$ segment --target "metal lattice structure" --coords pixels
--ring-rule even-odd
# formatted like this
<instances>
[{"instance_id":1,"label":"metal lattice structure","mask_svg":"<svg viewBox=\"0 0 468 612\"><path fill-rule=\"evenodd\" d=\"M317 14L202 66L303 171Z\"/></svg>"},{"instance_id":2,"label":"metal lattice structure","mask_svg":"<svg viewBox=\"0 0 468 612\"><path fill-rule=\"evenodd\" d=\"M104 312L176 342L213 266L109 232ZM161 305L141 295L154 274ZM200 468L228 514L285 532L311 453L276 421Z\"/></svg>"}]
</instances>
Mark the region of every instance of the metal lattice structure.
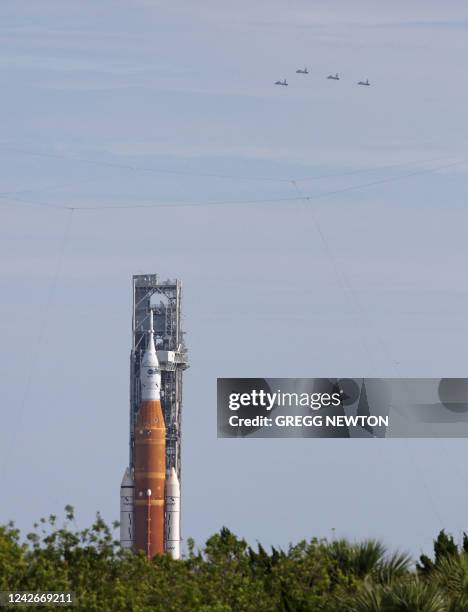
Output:
<instances>
[{"instance_id":1,"label":"metal lattice structure","mask_svg":"<svg viewBox=\"0 0 468 612\"><path fill-rule=\"evenodd\" d=\"M161 368L161 399L166 429L166 464L168 472L173 466L181 483L181 441L183 372L188 366L187 350L184 341L184 333L181 328L181 284L179 280L168 280L160 282L157 274L149 275L133 275L132 347L130 358L130 469L134 467L134 425L140 402L140 364L148 342L149 319L150 308L153 312L156 349Z\"/></svg>"}]
</instances>

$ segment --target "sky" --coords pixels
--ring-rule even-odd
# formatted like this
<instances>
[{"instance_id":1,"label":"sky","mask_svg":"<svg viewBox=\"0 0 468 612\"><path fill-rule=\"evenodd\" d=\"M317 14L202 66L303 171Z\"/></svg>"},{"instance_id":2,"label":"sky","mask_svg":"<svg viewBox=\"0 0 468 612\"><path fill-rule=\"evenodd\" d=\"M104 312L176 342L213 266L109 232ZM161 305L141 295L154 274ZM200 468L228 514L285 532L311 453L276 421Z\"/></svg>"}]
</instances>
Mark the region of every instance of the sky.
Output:
<instances>
[{"instance_id":1,"label":"sky","mask_svg":"<svg viewBox=\"0 0 468 612\"><path fill-rule=\"evenodd\" d=\"M0 353L2 401L0 523L13 519L22 530L69 503L75 506L78 526L87 526L99 510L108 522L119 519L119 486L128 458L129 358L131 335L131 276L145 272L183 281L184 324L191 365L184 378L182 532L200 545L224 524L251 543L280 546L314 537L380 538L387 546L419 555L443 527L457 538L467 529L466 440L216 439L216 377L465 377L468 360L467 213L465 200L468 166L464 64L467 48L468 8L456 0L379 3L364 1L175 2L106 0L81 2L4 0L0 7L0 81L2 85L0 147ZM275 80L288 78L289 87L275 87ZM357 81L368 78L372 87L357 87ZM325 79L338 71L340 82ZM309 75L295 75L306 65Z\"/></svg>"}]
</instances>

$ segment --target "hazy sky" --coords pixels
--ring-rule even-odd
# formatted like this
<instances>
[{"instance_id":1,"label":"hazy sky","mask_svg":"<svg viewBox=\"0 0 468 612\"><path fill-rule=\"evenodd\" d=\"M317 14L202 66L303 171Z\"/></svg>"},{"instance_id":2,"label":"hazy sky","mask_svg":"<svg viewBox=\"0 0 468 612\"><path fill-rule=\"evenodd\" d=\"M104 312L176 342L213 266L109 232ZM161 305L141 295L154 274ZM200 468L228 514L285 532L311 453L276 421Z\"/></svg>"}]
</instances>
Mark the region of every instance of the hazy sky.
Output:
<instances>
[{"instance_id":1,"label":"hazy sky","mask_svg":"<svg viewBox=\"0 0 468 612\"><path fill-rule=\"evenodd\" d=\"M419 553L443 526L458 537L468 526L468 440L216 440L216 377L467 376L468 353L467 232L466 188L468 173L465 60L467 56L468 7L462 1L305 1L175 2L102 0L81 2L4 0L0 6L2 125L0 134L1 364L2 411L0 523L12 518L24 530L43 514L59 513L67 502L76 507L80 527L89 524L98 509L109 522L119 517L119 485L128 457L128 396L132 273L156 273L183 281L185 322L191 365L185 376L183 431L183 535L201 543L224 524L253 543L283 545L314 536L380 537L386 544ZM65 210L58 207L137 207L106 210ZM289 88L274 87L273 81L287 77ZM343 78L337 83L324 77L337 71ZM356 81L368 78L372 87L357 87ZM310 75L295 75L295 70L306 65ZM225 203L264 199L256 204ZM308 194L309 201L287 200Z\"/></svg>"}]
</instances>

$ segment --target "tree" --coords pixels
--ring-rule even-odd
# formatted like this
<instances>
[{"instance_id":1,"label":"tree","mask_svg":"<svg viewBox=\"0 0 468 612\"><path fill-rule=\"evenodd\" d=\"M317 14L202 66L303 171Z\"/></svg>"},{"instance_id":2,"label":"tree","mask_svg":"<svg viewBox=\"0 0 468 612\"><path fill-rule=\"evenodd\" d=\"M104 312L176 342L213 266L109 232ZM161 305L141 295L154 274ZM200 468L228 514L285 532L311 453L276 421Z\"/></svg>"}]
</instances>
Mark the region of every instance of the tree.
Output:
<instances>
[{"instance_id":1,"label":"tree","mask_svg":"<svg viewBox=\"0 0 468 612\"><path fill-rule=\"evenodd\" d=\"M454 541L452 536L446 534L444 530L440 530L438 536L434 542L434 562L428 556L424 554L420 556L420 561L417 565L417 569L420 574L428 576L437 567L441 560L449 557L458 556L459 553L458 548ZM466 534L464 534L464 546L466 542Z\"/></svg>"},{"instance_id":2,"label":"tree","mask_svg":"<svg viewBox=\"0 0 468 612\"><path fill-rule=\"evenodd\" d=\"M59 590L76 592L77 602L71 609L75 612L164 612L168 611L227 612L268 612L274 609L283 612L460 612L468 610L468 542L465 534L462 547L458 548L452 537L441 532L434 543L434 560L423 556L417 571L412 569L409 557L400 553L389 554L380 542L372 540L354 543L348 541L304 540L283 550L274 548L267 550L259 543L255 549L225 527L209 538L204 546L197 550L193 541L188 541L188 556L176 561L168 555L158 555L148 562L143 552L135 554L123 549L113 538L113 531L98 514L90 527L80 531L72 529L74 518L73 508L66 506L64 521L59 525L55 516L40 520L24 542L12 523L0 527L0 590L54 591Z\"/></svg>"}]
</instances>

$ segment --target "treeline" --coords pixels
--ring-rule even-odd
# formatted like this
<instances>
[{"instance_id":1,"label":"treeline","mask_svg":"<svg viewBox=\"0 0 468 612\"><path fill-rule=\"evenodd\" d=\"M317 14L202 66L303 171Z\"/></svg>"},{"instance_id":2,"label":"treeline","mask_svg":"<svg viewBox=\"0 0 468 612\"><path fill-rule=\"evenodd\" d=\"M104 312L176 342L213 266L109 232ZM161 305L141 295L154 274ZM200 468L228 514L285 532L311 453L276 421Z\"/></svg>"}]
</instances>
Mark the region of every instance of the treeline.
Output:
<instances>
[{"instance_id":1,"label":"treeline","mask_svg":"<svg viewBox=\"0 0 468 612\"><path fill-rule=\"evenodd\" d=\"M163 555L148 562L143 554L135 555L121 549L112 536L112 531L99 516L91 527L80 531L73 530L73 508L66 507L66 521L59 527L55 515L40 521L24 541L12 523L0 527L0 591L74 591L77 597L77 603L68 609L86 612L194 611L209 612L270 612L276 610L283 612L378 612L468 612L468 538L459 546L443 530L434 542L433 557L422 555L416 566L405 554L388 554L382 544L372 540L356 543L320 540L303 541L284 550L273 549L266 551L260 544L254 549L226 528L209 538L202 550L196 550L191 540L187 557L179 562ZM59 609L39 605L36 610Z\"/></svg>"}]
</instances>

